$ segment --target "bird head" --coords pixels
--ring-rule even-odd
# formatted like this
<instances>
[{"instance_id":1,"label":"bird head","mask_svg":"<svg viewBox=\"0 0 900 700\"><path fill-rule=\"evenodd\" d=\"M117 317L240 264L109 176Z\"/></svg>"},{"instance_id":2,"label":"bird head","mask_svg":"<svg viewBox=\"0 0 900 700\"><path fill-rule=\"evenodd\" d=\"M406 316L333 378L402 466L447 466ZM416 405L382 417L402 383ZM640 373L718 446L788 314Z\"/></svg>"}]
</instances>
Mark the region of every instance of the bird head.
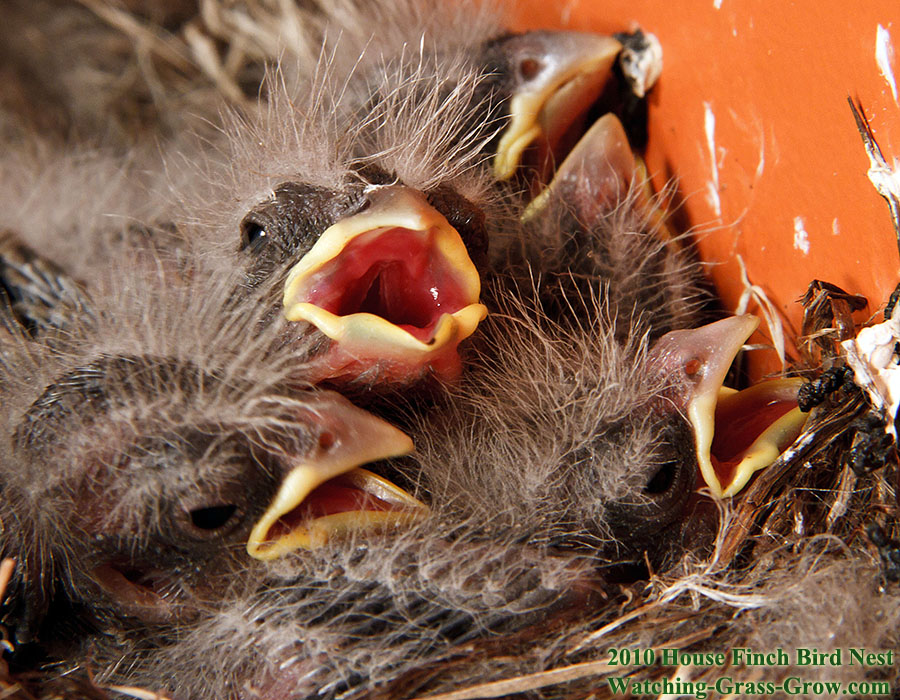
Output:
<instances>
[{"instance_id":1,"label":"bird head","mask_svg":"<svg viewBox=\"0 0 900 700\"><path fill-rule=\"evenodd\" d=\"M63 375L45 389L24 414L13 438L15 460L25 472L6 476L7 488L20 496L19 512L26 512L54 555L71 598L112 616L136 618L145 623L168 622L196 614L198 604L224 586L220 574L249 565L245 548L257 556L274 546L312 547L346 531L378 529L420 517L426 510L417 500L372 473L355 469L365 463L403 454L413 448L407 436L332 392L284 393L261 391L234 377L204 371L189 362L155 357L103 357Z\"/></svg>"},{"instance_id":2,"label":"bird head","mask_svg":"<svg viewBox=\"0 0 900 700\"><path fill-rule=\"evenodd\" d=\"M526 149L535 148L535 165L544 170L561 160L583 132L588 113L610 82L614 63L623 46L614 38L590 33L538 31L501 37L485 45L482 61L490 68L497 92L507 98L506 117L508 121L497 144L493 164L494 175L499 181L511 178L522 164Z\"/></svg>"},{"instance_id":3,"label":"bird head","mask_svg":"<svg viewBox=\"0 0 900 700\"><path fill-rule=\"evenodd\" d=\"M608 307L617 311L609 316L623 337L630 331L635 315L644 318L652 340L671 330L699 325L702 319L700 310L710 300L702 282L701 268L687 235L677 235L668 227L664 197L651 196L648 179L619 119L611 113L599 118L586 132L557 169L551 181L521 212L518 235L510 239L505 247L508 274L520 280L533 280L544 311L560 320L575 314L588 319L590 306L570 301L601 296Z\"/></svg>"},{"instance_id":4,"label":"bird head","mask_svg":"<svg viewBox=\"0 0 900 700\"><path fill-rule=\"evenodd\" d=\"M649 371L651 354L645 327L637 320L627 337L621 338L608 309L596 305L585 324L557 322L545 314L531 292L520 290L500 296L500 310L489 318L462 383L432 415L426 413L413 432L417 445L417 463L437 503L448 502L467 512L478 511L487 531L517 531L532 541L560 547L617 548L625 553L641 547L650 533L660 533L681 518L694 486L696 463L693 457L690 425L672 404L659 399L669 382L664 373Z\"/></svg>"},{"instance_id":5,"label":"bird head","mask_svg":"<svg viewBox=\"0 0 900 700\"><path fill-rule=\"evenodd\" d=\"M212 266L241 268L245 278L233 295L240 299L264 289L272 323L281 315L286 337L315 340L316 380L376 387L410 385L424 378L454 379L460 368L458 345L471 335L487 312L480 300L481 274L487 255L486 215L482 206L480 178L462 169L444 177L429 177L408 164L415 159L401 153L411 131L395 132L393 148L381 143L378 157L363 157L376 116L355 114L333 94L331 73L304 91L293 94L273 76L268 103L259 114L233 119L225 132L230 142L227 163L208 179L209 191L195 193L185 205L183 217L205 259ZM209 211L211 201L222 202L217 211Z\"/></svg>"},{"instance_id":6,"label":"bird head","mask_svg":"<svg viewBox=\"0 0 900 700\"><path fill-rule=\"evenodd\" d=\"M316 373L333 381L341 378L364 382L373 375L380 384L409 383L431 372L450 379L459 373L458 345L473 333L487 312L480 300L481 279L473 260L485 257L483 218L462 199L439 189L424 193L402 186L357 186L342 193L295 183L282 183L268 200L255 207L241 221L242 249L252 279L275 274L283 283L282 311L286 321L307 323L328 339L325 352L318 358ZM452 224L431 202L443 207L456 225ZM287 267L286 277L276 270Z\"/></svg>"},{"instance_id":7,"label":"bird head","mask_svg":"<svg viewBox=\"0 0 900 700\"><path fill-rule=\"evenodd\" d=\"M416 461L436 503L448 502L480 519L486 531L517 531L530 540L558 547L587 548L608 562L641 561L646 550L653 560L675 553L686 529L704 528L692 515L701 476L716 495L722 494L712 464L730 460L716 451L731 440L713 444L712 435L722 433L722 423L735 423L735 413L716 412L722 385L732 361L758 323L754 317L738 316L690 330L668 332L654 341L651 336L652 319L636 315L617 319L605 301L572 300L573 315L561 322L546 314L535 293L520 290L501 297L501 308L490 317L474 349L471 365L460 386L432 414L425 414L412 432L417 445ZM736 414L750 410L745 403Z\"/></svg>"},{"instance_id":8,"label":"bird head","mask_svg":"<svg viewBox=\"0 0 900 700\"><path fill-rule=\"evenodd\" d=\"M297 356L278 353L274 333L260 332L258 304L243 309L222 292L233 288L234 280L193 280L180 286L167 285L162 271L112 269L108 286L92 298L89 315L68 321L63 344L12 332L2 338L3 424L9 438L0 465L5 498L1 540L3 553L20 560L5 616L21 640L35 633L51 600L66 600L99 624L168 623L196 615L199 608L234 582L227 575L279 550L317 547L332 538L379 530L419 520L428 510L415 498L385 479L358 467L411 451L410 439L386 422L358 408L338 394L296 383Z\"/></svg>"}]
</instances>

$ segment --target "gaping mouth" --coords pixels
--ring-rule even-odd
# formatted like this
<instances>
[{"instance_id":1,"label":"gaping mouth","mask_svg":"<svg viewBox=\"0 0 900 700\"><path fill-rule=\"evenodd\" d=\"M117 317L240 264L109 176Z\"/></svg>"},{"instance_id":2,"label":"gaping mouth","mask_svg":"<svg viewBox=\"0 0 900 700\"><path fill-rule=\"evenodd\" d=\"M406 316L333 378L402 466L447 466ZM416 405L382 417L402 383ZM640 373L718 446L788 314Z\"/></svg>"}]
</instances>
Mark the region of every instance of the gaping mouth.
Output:
<instances>
[{"instance_id":1,"label":"gaping mouth","mask_svg":"<svg viewBox=\"0 0 900 700\"><path fill-rule=\"evenodd\" d=\"M716 429L710 449L710 462L716 478L708 484L715 494L717 484L724 497L735 495L744 487L755 472L771 464L798 437L808 418L797 406L797 395L803 381L797 377L762 382L741 391L723 390L716 405L714 422Z\"/></svg>"},{"instance_id":2,"label":"gaping mouth","mask_svg":"<svg viewBox=\"0 0 900 700\"><path fill-rule=\"evenodd\" d=\"M614 38L573 32L523 34L520 41L537 43L533 50L538 59L531 60L535 75L514 94L510 102L510 123L500 139L494 161L494 175L499 180L506 180L513 176L520 165L526 148L536 143L540 152L538 159L542 166L547 159L561 162L566 147L574 143L592 105L600 96L610 77L614 61L622 49L621 43Z\"/></svg>"},{"instance_id":3,"label":"gaping mouth","mask_svg":"<svg viewBox=\"0 0 900 700\"><path fill-rule=\"evenodd\" d=\"M386 187L373 194L371 207L328 228L301 261L289 273L284 292L284 314L289 321L308 321L336 343L337 352L331 360L335 375L356 373L377 362L383 371L399 368L428 366L452 375L458 363L456 349L459 343L473 333L488 311L480 302L480 278L457 231L417 193L401 187Z\"/></svg>"},{"instance_id":4,"label":"gaping mouth","mask_svg":"<svg viewBox=\"0 0 900 700\"><path fill-rule=\"evenodd\" d=\"M665 242L673 240L662 211L653 201L651 184L643 163L634 153L622 123L613 112L607 112L590 124L595 114L613 106L605 92L610 80L613 63L629 52L614 38L573 33L539 33L519 37L523 51L528 49L541 56L538 77L515 94L511 101L511 123L501 138L495 157L495 176L506 180L519 170L533 197L522 216L525 223L539 216L551 201L561 202L586 225L627 199L632 197L634 208L647 217L648 228Z\"/></svg>"},{"instance_id":5,"label":"gaping mouth","mask_svg":"<svg viewBox=\"0 0 900 700\"><path fill-rule=\"evenodd\" d=\"M358 468L314 486L301 474L289 476L283 485L276 502L254 528L248 546L248 553L258 559L269 560L298 549L313 549L323 546L333 539L355 532L369 532L417 522L429 512L427 506L389 481L365 469Z\"/></svg>"},{"instance_id":6,"label":"gaping mouth","mask_svg":"<svg viewBox=\"0 0 900 700\"><path fill-rule=\"evenodd\" d=\"M590 221L593 213L612 209L626 196L635 177L639 172L638 165L620 120L614 114L606 114L593 124L575 146L556 171L550 183L529 203L522 216L523 222L539 216L553 197L562 200L585 221ZM638 188L635 192L642 193L644 188ZM638 207L644 202L637 202Z\"/></svg>"},{"instance_id":7,"label":"gaping mouth","mask_svg":"<svg viewBox=\"0 0 900 700\"><path fill-rule=\"evenodd\" d=\"M754 316L736 316L693 330L671 332L662 337L654 348L655 355L666 371L679 373L686 378L682 404L694 432L696 456L703 480L716 497L729 497L739 492L755 472L771 464L799 435L807 418L797 407L797 391L802 381L795 379L766 381L739 392L722 386L733 359L759 324Z\"/></svg>"},{"instance_id":8,"label":"gaping mouth","mask_svg":"<svg viewBox=\"0 0 900 700\"><path fill-rule=\"evenodd\" d=\"M295 466L284 478L272 502L251 530L247 546L248 553L257 559L270 560L297 549L311 549L322 546L334 538L357 532L366 532L414 522L428 514L427 506L391 482L364 469L358 465L408 454L413 448L412 442L405 434L381 420L348 403L342 408L333 408L340 420L320 443L317 451Z\"/></svg>"}]
</instances>

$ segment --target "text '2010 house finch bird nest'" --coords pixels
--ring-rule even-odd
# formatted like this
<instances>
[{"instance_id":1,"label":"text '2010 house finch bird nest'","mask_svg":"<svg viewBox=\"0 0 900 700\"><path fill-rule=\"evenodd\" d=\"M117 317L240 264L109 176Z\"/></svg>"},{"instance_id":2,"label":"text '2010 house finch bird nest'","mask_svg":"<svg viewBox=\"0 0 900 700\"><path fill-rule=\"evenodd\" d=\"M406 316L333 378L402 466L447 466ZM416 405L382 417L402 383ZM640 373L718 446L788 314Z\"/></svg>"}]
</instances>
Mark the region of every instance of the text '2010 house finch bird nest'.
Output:
<instances>
[{"instance_id":1,"label":"text '2010 house finch bird nest'","mask_svg":"<svg viewBox=\"0 0 900 700\"><path fill-rule=\"evenodd\" d=\"M651 91L665 47L634 27L614 36L548 31L509 33L500 6L419 2L13 0L3 11L0 184L0 367L3 593L3 698L430 698L877 694L898 692L900 610L895 385L900 316L894 295L882 323L860 332L851 316L866 300L817 280L804 299L803 339L785 376L745 387L732 365L760 320L719 310L692 244L698 232L678 230L670 215L672 191L653 194L640 156ZM853 107L867 150L884 161L862 114Z\"/></svg>"}]
</instances>

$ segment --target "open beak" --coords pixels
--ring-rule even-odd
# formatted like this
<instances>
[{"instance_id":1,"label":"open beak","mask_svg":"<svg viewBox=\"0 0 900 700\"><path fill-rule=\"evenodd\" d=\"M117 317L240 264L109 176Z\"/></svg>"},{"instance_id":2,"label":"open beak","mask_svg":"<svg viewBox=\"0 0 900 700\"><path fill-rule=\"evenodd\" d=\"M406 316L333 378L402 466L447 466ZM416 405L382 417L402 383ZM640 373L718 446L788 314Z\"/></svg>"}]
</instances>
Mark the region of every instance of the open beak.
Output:
<instances>
[{"instance_id":1,"label":"open beak","mask_svg":"<svg viewBox=\"0 0 900 700\"><path fill-rule=\"evenodd\" d=\"M414 448L410 438L386 422L343 400L329 406L328 427L313 454L293 466L284 478L272 502L253 528L246 549L253 558L271 560L298 549L311 549L322 546L333 538L356 532L367 532L415 522L427 516L428 508L414 497L387 480L359 467L363 464L408 454Z\"/></svg>"},{"instance_id":2,"label":"open beak","mask_svg":"<svg viewBox=\"0 0 900 700\"><path fill-rule=\"evenodd\" d=\"M636 160L621 122L615 115L610 113L597 120L579 141L556 171L552 180L529 204L522 216L525 222L542 213L552 198L558 198L564 201L587 222L592 219L591 215L612 209L627 193L636 173Z\"/></svg>"},{"instance_id":3,"label":"open beak","mask_svg":"<svg viewBox=\"0 0 900 700\"><path fill-rule=\"evenodd\" d=\"M799 378L787 378L762 382L739 392L727 391L720 395L715 412L716 431L711 448L711 455L716 476L724 497L736 494L746 485L753 473L769 465L797 439L808 418L797 406L797 395L803 380Z\"/></svg>"},{"instance_id":4,"label":"open beak","mask_svg":"<svg viewBox=\"0 0 900 700\"><path fill-rule=\"evenodd\" d=\"M646 231L653 232L662 243L677 245L677 238L669 228L664 210L654 200L652 186L643 161L633 152L621 122L615 114L608 113L596 121L575 145L556 170L550 183L540 191L526 207L521 217L522 222L526 224L539 218L553 201L561 202L576 215L582 224L586 225L620 206L622 202L631 199L631 205L647 220Z\"/></svg>"},{"instance_id":5,"label":"open beak","mask_svg":"<svg viewBox=\"0 0 900 700\"><path fill-rule=\"evenodd\" d=\"M458 232L418 192L399 186L381 188L370 195L371 205L362 212L344 219L325 230L311 250L290 270L284 289L284 315L290 321L308 321L335 342L328 361L330 377L359 375L375 366L381 379L399 380L429 368L450 379L459 372L458 344L473 333L488 311L479 301L481 279Z\"/></svg>"},{"instance_id":6,"label":"open beak","mask_svg":"<svg viewBox=\"0 0 900 700\"><path fill-rule=\"evenodd\" d=\"M494 160L494 174L499 181L513 177L527 147L540 139L552 154L558 155L558 148L572 128L585 118L590 107L600 96L609 79L613 64L623 47L616 39L584 33L570 32L533 32L511 39L515 44L515 54L532 57L521 64L530 67L510 101L510 124L502 134Z\"/></svg>"},{"instance_id":7,"label":"open beak","mask_svg":"<svg viewBox=\"0 0 900 700\"><path fill-rule=\"evenodd\" d=\"M723 382L734 357L759 324L758 318L746 315L728 318L697 329L671 332L659 339L652 352L660 368L675 378L674 401L686 415L694 431L696 456L702 477L712 493L719 498L735 495L747 483L754 472L771 464L800 434L807 418L797 407L796 396L801 380L786 379L763 382L740 392L724 388Z\"/></svg>"}]
</instances>

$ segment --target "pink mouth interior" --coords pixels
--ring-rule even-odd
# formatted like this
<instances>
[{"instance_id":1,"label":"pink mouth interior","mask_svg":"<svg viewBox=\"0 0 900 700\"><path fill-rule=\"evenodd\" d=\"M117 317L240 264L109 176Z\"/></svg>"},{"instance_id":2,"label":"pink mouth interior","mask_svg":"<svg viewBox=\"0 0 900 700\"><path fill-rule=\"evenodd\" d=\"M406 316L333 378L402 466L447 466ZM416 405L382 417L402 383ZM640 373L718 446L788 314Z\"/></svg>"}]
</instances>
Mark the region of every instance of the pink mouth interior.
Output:
<instances>
[{"instance_id":1,"label":"pink mouth interior","mask_svg":"<svg viewBox=\"0 0 900 700\"><path fill-rule=\"evenodd\" d=\"M457 312L468 304L464 291L451 264L435 248L432 231L416 231L400 228L367 232L356 237L333 259L314 275L305 300L339 317L360 313L375 314L402 328L422 342L432 340L434 328L442 315Z\"/></svg>"},{"instance_id":2,"label":"pink mouth interior","mask_svg":"<svg viewBox=\"0 0 900 700\"><path fill-rule=\"evenodd\" d=\"M733 413L716 408L715 431L711 452L711 460L720 482L725 488L733 480L735 471L743 453L770 425L797 406L796 400L767 401L764 405L753 407L742 406L739 413Z\"/></svg>"},{"instance_id":3,"label":"pink mouth interior","mask_svg":"<svg viewBox=\"0 0 900 700\"><path fill-rule=\"evenodd\" d=\"M359 511L378 512L395 511L399 509L396 505L381 499L357 487L347 477L339 476L325 482L314 489L301 504L279 518L266 535L267 540L274 540L317 518L339 513Z\"/></svg>"}]
</instances>

